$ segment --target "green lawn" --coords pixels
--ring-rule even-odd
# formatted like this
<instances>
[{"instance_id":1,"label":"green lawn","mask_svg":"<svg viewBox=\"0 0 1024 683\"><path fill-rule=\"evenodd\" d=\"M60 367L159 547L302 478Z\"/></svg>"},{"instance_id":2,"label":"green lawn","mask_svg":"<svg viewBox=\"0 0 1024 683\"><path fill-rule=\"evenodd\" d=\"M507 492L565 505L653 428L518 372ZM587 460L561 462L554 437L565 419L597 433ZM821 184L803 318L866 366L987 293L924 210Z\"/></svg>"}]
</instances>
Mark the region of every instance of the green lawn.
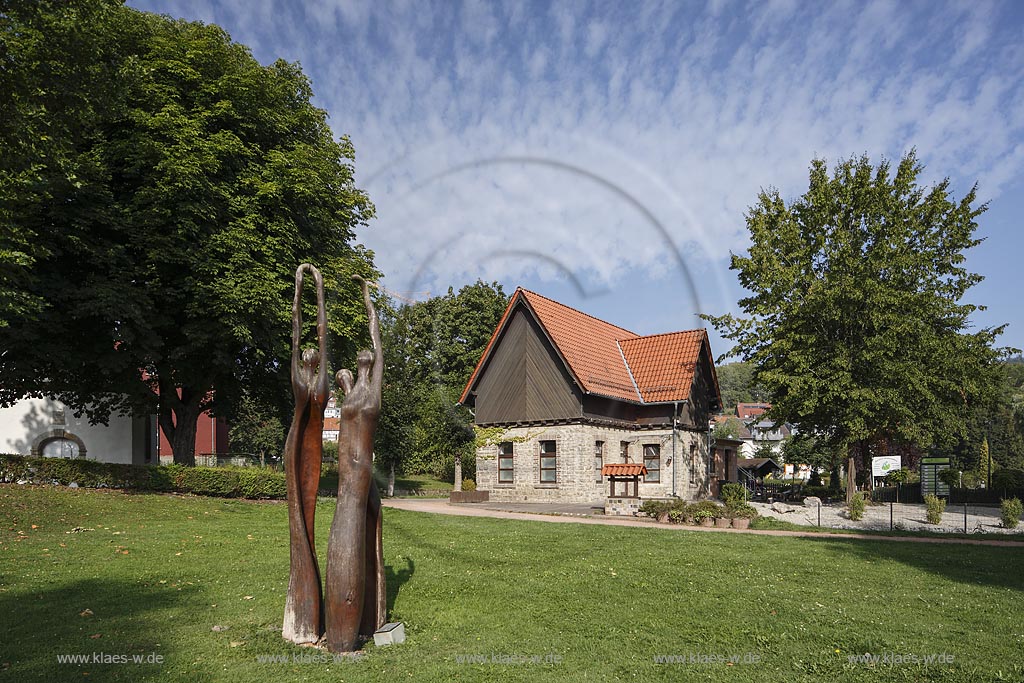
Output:
<instances>
[{"instance_id":1,"label":"green lawn","mask_svg":"<svg viewBox=\"0 0 1024 683\"><path fill-rule=\"evenodd\" d=\"M1024 675L1024 549L855 540L834 536L808 539L437 516L388 510L384 530L392 618L406 622L406 645L369 650L360 661L332 663L290 661L320 652L288 645L278 635L288 568L286 512L284 504L101 491L0 486L0 678L22 681L115 680L226 681L293 680L326 681L544 680L917 681L1021 681ZM953 664L849 664L850 653L953 655ZM59 664L58 654L161 655L162 664ZM499 662L539 656L558 663L459 664L459 656L495 656ZM706 663L707 657L758 656L757 665ZM317 521L324 540L333 508L324 500ZM703 662L658 664L655 656L692 655ZM267 655L284 655L288 663L259 663ZM68 534L75 526L94 530Z\"/></svg>"}]
</instances>

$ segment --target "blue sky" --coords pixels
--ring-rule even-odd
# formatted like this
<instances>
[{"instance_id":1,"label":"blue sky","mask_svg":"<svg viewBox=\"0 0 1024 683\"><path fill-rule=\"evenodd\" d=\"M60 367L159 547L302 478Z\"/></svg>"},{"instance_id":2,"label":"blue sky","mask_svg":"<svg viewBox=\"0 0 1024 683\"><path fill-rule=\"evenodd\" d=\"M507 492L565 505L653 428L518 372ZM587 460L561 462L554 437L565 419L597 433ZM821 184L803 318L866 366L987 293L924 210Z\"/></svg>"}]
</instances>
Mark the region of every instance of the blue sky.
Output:
<instances>
[{"instance_id":1,"label":"blue sky","mask_svg":"<svg viewBox=\"0 0 1024 683\"><path fill-rule=\"evenodd\" d=\"M930 184L948 175L958 199L976 182L990 210L979 219L983 244L969 253L968 266L987 277L965 300L989 307L974 317L979 327L1010 323L1000 343L1024 349L1024 306L1019 305L1024 234L1024 2L737 2L539 3L222 0L129 0L137 8L221 25L265 64L278 57L301 63L336 134L350 136L356 148L356 178L377 206L378 217L358 237L374 251L388 288L399 292L436 293L480 279L501 281L509 292L521 285L643 334L703 326L695 314L732 312L743 293L728 265L730 252L743 252L748 244L744 215L762 187L774 186L790 199L805 192L810 159L836 160L858 154L895 159L916 146ZM716 355L730 346L712 333Z\"/></svg>"}]
</instances>

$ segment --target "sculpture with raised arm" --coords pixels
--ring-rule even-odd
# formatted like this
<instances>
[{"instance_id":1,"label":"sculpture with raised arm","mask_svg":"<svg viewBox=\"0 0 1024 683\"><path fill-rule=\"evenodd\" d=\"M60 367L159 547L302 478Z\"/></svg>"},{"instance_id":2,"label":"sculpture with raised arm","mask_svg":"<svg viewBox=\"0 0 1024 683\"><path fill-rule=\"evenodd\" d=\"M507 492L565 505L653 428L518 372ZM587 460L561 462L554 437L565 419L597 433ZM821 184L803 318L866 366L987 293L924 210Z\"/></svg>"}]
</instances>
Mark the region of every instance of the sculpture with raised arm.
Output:
<instances>
[{"instance_id":1,"label":"sculpture with raised arm","mask_svg":"<svg viewBox=\"0 0 1024 683\"><path fill-rule=\"evenodd\" d=\"M386 611L386 591L382 549L380 497L373 479L373 442L380 409L383 372L383 356L379 321L370 297L368 285L360 276L352 276L360 283L369 321L373 351L363 350L357 354L357 377L346 368L337 373L337 380L345 395L341 410L338 457L339 489L328 544L325 593L325 636L327 648L334 652L349 652L357 647L360 633L370 635L384 623Z\"/></svg>"},{"instance_id":2,"label":"sculpture with raised arm","mask_svg":"<svg viewBox=\"0 0 1024 683\"><path fill-rule=\"evenodd\" d=\"M316 643L323 632L323 598L320 573L315 550L314 518L322 464L322 438L324 414L329 392L327 348L327 329L323 279L318 269L307 263L299 266L296 272L292 316L292 338L291 379L295 403L292 423L285 444L284 458L286 477L290 546L290 571L282 632L283 638L299 644ZM305 273L311 274L315 282L317 301L317 349L300 350L302 327L301 300Z\"/></svg>"}]
</instances>

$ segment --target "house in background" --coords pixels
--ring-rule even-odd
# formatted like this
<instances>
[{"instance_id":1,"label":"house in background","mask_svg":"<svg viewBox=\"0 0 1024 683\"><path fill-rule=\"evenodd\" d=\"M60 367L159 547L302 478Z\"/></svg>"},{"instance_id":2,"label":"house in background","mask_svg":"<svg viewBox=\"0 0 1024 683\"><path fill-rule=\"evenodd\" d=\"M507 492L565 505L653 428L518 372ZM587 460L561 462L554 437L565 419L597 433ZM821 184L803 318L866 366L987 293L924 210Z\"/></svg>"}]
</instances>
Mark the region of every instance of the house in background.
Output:
<instances>
[{"instance_id":1,"label":"house in background","mask_svg":"<svg viewBox=\"0 0 1024 683\"><path fill-rule=\"evenodd\" d=\"M777 459L781 456L783 443L796 432L793 426L786 423L777 426L770 420L760 418L772 405L768 403L738 403L735 415L717 415L712 419L715 426L733 422L735 426L735 438L743 442L737 453L740 458L753 458L767 446Z\"/></svg>"},{"instance_id":2,"label":"house in background","mask_svg":"<svg viewBox=\"0 0 1024 683\"><path fill-rule=\"evenodd\" d=\"M709 496L711 484L708 423L722 402L707 333L702 329L642 336L519 287L513 295L459 401L474 411L476 426L499 428L501 435L477 452L477 489L489 491L490 500L595 503L606 499L610 489L601 472L605 464L632 463L645 466L638 492L641 498L681 497L691 499Z\"/></svg>"},{"instance_id":3,"label":"house in background","mask_svg":"<svg viewBox=\"0 0 1024 683\"><path fill-rule=\"evenodd\" d=\"M51 398L22 399L9 408L0 408L0 452L31 456L92 459L102 462L140 465L169 463L173 461L170 445L158 423L155 415L129 416L110 414L107 424L90 424L86 417L76 418L70 408ZM195 446L197 464L216 464L217 456L228 453L228 428L223 418L215 418L204 412L198 419Z\"/></svg>"},{"instance_id":4,"label":"house in background","mask_svg":"<svg viewBox=\"0 0 1024 683\"><path fill-rule=\"evenodd\" d=\"M73 411L63 404L51 398L33 398L19 401L12 406L0 409L0 452L31 456L92 459L104 462L144 465L156 463L158 448L155 416L133 416L111 415L107 424L91 425L86 417L76 418Z\"/></svg>"}]
</instances>

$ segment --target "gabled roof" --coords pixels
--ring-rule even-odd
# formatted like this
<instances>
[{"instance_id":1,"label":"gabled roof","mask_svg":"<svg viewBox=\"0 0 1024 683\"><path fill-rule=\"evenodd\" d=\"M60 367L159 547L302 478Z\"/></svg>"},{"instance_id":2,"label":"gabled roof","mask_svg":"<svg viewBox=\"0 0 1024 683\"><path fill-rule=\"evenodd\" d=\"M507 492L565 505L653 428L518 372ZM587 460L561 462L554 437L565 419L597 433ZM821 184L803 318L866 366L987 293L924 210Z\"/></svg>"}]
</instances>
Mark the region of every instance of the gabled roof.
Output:
<instances>
[{"instance_id":1,"label":"gabled roof","mask_svg":"<svg viewBox=\"0 0 1024 683\"><path fill-rule=\"evenodd\" d=\"M638 403L683 401L689 399L695 368L699 360L702 346L709 343L705 329L646 336L642 336L525 289L519 287L512 296L506 309L459 400L465 402L517 305L522 303L531 311L573 378L585 393ZM717 377L713 375L717 399Z\"/></svg>"},{"instance_id":2,"label":"gabled roof","mask_svg":"<svg viewBox=\"0 0 1024 683\"><path fill-rule=\"evenodd\" d=\"M601 472L602 476L614 476L618 477L629 476L644 476L649 472L644 464L626 463L612 463L603 465Z\"/></svg>"},{"instance_id":3,"label":"gabled roof","mask_svg":"<svg viewBox=\"0 0 1024 683\"><path fill-rule=\"evenodd\" d=\"M678 400L681 388L688 395L702 346L707 337L706 332L700 329L626 339L620 342L625 360L632 372L636 386L644 402L657 402Z\"/></svg>"}]
</instances>

